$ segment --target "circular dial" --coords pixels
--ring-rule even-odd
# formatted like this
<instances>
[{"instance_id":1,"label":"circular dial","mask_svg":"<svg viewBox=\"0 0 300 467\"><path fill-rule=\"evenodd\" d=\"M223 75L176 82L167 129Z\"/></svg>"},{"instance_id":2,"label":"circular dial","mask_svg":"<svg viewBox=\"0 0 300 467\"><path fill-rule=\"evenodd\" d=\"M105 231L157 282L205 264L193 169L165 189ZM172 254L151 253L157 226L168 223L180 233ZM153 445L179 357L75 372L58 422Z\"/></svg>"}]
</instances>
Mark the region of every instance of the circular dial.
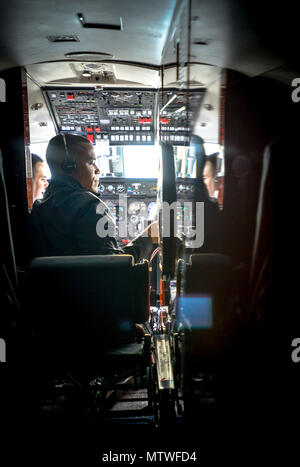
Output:
<instances>
[{"instance_id":1,"label":"circular dial","mask_svg":"<svg viewBox=\"0 0 300 467\"><path fill-rule=\"evenodd\" d=\"M144 202L134 201L129 204L128 211L129 214L138 214L146 218L148 217L148 210L146 205Z\"/></svg>"},{"instance_id":2,"label":"circular dial","mask_svg":"<svg viewBox=\"0 0 300 467\"><path fill-rule=\"evenodd\" d=\"M137 201L134 201L130 203L128 209L128 213L131 214L135 214L139 212L141 207L141 203Z\"/></svg>"},{"instance_id":3,"label":"circular dial","mask_svg":"<svg viewBox=\"0 0 300 467\"><path fill-rule=\"evenodd\" d=\"M125 188L126 187L122 184L118 184L120 185L117 185L116 190L119 194L120 193L124 192Z\"/></svg>"},{"instance_id":4,"label":"circular dial","mask_svg":"<svg viewBox=\"0 0 300 467\"><path fill-rule=\"evenodd\" d=\"M130 222L134 224L137 224L139 220L139 217L135 214L134 214L130 216Z\"/></svg>"},{"instance_id":5,"label":"circular dial","mask_svg":"<svg viewBox=\"0 0 300 467\"><path fill-rule=\"evenodd\" d=\"M108 190L111 194L114 190L114 186L112 185L108 185L107 188L107 192Z\"/></svg>"}]
</instances>

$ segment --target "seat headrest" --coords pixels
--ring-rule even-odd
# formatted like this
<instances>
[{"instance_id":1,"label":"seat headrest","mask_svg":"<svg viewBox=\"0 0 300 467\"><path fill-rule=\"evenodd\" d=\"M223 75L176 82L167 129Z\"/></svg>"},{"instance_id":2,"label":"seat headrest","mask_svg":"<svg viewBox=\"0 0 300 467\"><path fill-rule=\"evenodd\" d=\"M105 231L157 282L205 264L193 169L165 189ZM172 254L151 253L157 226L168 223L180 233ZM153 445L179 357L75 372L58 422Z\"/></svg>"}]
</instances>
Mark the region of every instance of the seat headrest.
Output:
<instances>
[{"instance_id":1,"label":"seat headrest","mask_svg":"<svg viewBox=\"0 0 300 467\"><path fill-rule=\"evenodd\" d=\"M87 266L91 268L96 267L119 267L123 266L124 267L128 266L129 267L134 265L134 259L132 255L79 255L77 256L61 256L41 257L35 258L31 261L30 265L30 269L41 268L47 269L48 267L52 269L55 268L68 268L73 266L77 268L83 268Z\"/></svg>"}]
</instances>

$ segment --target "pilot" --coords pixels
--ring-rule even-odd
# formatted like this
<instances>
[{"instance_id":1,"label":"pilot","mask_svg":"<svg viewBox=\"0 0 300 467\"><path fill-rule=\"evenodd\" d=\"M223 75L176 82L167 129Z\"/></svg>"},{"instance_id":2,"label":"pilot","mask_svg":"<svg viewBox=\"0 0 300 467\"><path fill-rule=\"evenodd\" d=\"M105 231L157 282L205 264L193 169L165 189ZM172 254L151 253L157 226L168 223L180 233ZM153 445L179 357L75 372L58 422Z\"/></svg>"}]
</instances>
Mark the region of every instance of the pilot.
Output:
<instances>
[{"instance_id":1,"label":"pilot","mask_svg":"<svg viewBox=\"0 0 300 467\"><path fill-rule=\"evenodd\" d=\"M116 254L132 254L136 263L144 258L150 258L153 248L153 244L158 242L158 226L156 222L149 225L142 234L121 250L114 236L114 221L107 207L97 196L100 171L96 163L96 157L93 146L85 137L69 134L54 136L49 142L46 153L46 159L52 175L49 185L42 200L35 203L29 218L29 231L33 256L93 255Z\"/></svg>"},{"instance_id":2,"label":"pilot","mask_svg":"<svg viewBox=\"0 0 300 467\"><path fill-rule=\"evenodd\" d=\"M35 154L32 153L31 156L32 161L33 181L33 203L34 203L36 199L41 199L48 185L48 182L46 178L46 174L45 167L43 159L39 156Z\"/></svg>"},{"instance_id":3,"label":"pilot","mask_svg":"<svg viewBox=\"0 0 300 467\"><path fill-rule=\"evenodd\" d=\"M216 197L216 192L215 179L217 171L217 157L218 153L216 153L206 157L206 162L204 166L203 175L203 179L208 191L209 195L212 199Z\"/></svg>"}]
</instances>

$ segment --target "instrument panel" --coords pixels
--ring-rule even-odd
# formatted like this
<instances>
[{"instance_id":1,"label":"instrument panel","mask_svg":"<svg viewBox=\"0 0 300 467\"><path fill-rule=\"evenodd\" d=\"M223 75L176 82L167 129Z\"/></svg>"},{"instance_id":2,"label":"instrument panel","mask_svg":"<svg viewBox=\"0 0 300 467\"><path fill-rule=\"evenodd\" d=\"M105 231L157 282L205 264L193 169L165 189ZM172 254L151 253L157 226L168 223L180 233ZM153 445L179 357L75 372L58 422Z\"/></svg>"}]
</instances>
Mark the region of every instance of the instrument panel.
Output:
<instances>
[{"instance_id":1,"label":"instrument panel","mask_svg":"<svg viewBox=\"0 0 300 467\"><path fill-rule=\"evenodd\" d=\"M188 90L183 90L166 88L160 92L159 98L160 118L159 123L160 137L160 141L166 141L177 146L189 144L190 136L190 132L199 109L205 92L203 88Z\"/></svg>"},{"instance_id":2,"label":"instrument panel","mask_svg":"<svg viewBox=\"0 0 300 467\"><path fill-rule=\"evenodd\" d=\"M152 89L123 89L107 88L103 89L79 88L45 88L43 92L51 110L59 132L69 132L87 137L94 144L98 141L108 141L110 145L145 145L154 144L155 140L154 134L155 106L157 91Z\"/></svg>"},{"instance_id":3,"label":"instrument panel","mask_svg":"<svg viewBox=\"0 0 300 467\"><path fill-rule=\"evenodd\" d=\"M99 185L99 196L108 206L116 222L117 240L123 246L138 235L151 222L158 219L157 188L157 179L135 179L108 177L100 178ZM193 201L196 179L177 179L176 185L178 206L176 210L177 228L177 233L180 237L184 228L184 216L187 214L184 206L184 201ZM126 221L127 219L127 237L119 236L119 224ZM191 224L192 219L188 220Z\"/></svg>"},{"instance_id":4,"label":"instrument panel","mask_svg":"<svg viewBox=\"0 0 300 467\"><path fill-rule=\"evenodd\" d=\"M159 91L155 89L143 89L135 88L125 89L107 88L103 89L93 88L60 88L47 87L42 90L55 123L58 132L68 132L87 137L94 145L98 141L105 141L112 145L154 145L156 137L156 123L157 112L160 112L159 119L160 141L168 141L177 146L189 144L190 132L194 120L199 109L205 92L204 88L185 90L167 88Z\"/></svg>"}]
</instances>

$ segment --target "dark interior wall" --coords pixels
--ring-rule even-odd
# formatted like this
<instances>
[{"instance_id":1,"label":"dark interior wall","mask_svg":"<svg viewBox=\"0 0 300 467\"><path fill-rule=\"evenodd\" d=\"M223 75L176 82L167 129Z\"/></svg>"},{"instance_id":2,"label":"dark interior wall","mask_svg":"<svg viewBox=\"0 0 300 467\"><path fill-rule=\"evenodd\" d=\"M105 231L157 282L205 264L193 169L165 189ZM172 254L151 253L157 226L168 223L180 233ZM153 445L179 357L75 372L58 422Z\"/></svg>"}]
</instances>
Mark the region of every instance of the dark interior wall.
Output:
<instances>
[{"instance_id":1,"label":"dark interior wall","mask_svg":"<svg viewBox=\"0 0 300 467\"><path fill-rule=\"evenodd\" d=\"M251 78L229 70L227 74L227 83L225 109L225 175L224 203L225 241L225 251L234 259L234 263L241 266L239 277L242 297L245 307L247 304L250 267L253 249L253 244L256 222L256 215L264 149L275 138L288 132L292 135L292 130L300 120L300 105L293 102L291 98L292 88L273 80L262 77ZM291 155L286 155L292 163ZM289 164L292 170L293 163Z\"/></svg>"},{"instance_id":2,"label":"dark interior wall","mask_svg":"<svg viewBox=\"0 0 300 467\"><path fill-rule=\"evenodd\" d=\"M298 181L299 151L298 140L300 117L300 103L293 102L291 84L285 85L265 77L249 78L229 70L227 77L225 124L225 174L224 211L226 251L233 257L235 265L241 266L236 271L244 325L237 339L234 368L232 380L244 418L257 424L257 419L266 430L282 430L299 411L299 366L292 361L292 340L300 335L298 304L298 266L299 262L298 243L299 236L297 224L298 210ZM264 200L258 257L259 261L254 276L254 282L250 285L250 274L256 224L256 218L264 150L274 140L271 150L272 156Z\"/></svg>"},{"instance_id":3,"label":"dark interior wall","mask_svg":"<svg viewBox=\"0 0 300 467\"><path fill-rule=\"evenodd\" d=\"M6 87L6 101L0 103L0 120L1 124L0 145L3 157L3 165L9 203L12 231L15 249L17 265L23 265L27 257L27 206L26 183L25 154L24 129L24 121L22 91L22 69L18 67L1 72L0 77L5 81ZM0 247L5 251L5 244Z\"/></svg>"}]
</instances>

